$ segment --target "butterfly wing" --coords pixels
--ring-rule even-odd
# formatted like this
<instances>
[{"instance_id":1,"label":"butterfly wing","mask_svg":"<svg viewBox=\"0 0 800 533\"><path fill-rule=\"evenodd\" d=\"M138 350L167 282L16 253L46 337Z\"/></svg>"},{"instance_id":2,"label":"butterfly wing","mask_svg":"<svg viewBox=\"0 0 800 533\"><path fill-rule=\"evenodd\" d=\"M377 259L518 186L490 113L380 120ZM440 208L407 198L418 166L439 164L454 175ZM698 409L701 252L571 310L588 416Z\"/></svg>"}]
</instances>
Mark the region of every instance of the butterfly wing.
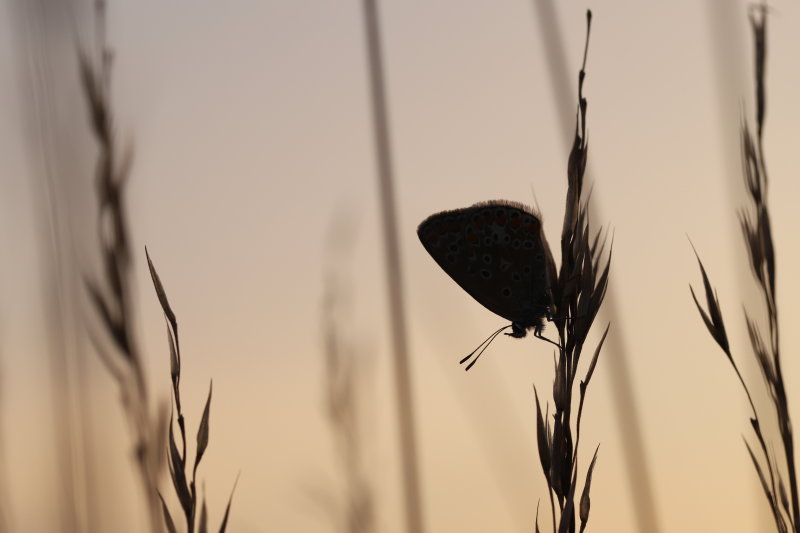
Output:
<instances>
[{"instance_id":1,"label":"butterfly wing","mask_svg":"<svg viewBox=\"0 0 800 533\"><path fill-rule=\"evenodd\" d=\"M539 216L521 204L499 201L473 205L472 207L434 214L420 224L418 235L424 247L445 272L470 295L489 310L508 320L528 326L538 323L546 312L549 300L549 284L545 255L545 243Z\"/></svg>"}]
</instances>

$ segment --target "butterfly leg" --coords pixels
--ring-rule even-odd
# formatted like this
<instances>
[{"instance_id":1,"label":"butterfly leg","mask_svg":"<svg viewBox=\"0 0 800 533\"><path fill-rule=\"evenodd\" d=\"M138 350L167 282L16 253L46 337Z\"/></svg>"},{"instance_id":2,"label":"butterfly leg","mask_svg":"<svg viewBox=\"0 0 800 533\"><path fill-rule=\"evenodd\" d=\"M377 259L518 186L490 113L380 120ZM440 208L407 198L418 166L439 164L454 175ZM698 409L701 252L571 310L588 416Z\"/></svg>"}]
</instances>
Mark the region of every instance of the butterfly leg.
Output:
<instances>
[{"instance_id":1,"label":"butterfly leg","mask_svg":"<svg viewBox=\"0 0 800 533\"><path fill-rule=\"evenodd\" d=\"M551 344L552 344L561 350L561 346L557 343L542 335L534 332L534 336L539 339L543 340Z\"/></svg>"},{"instance_id":2,"label":"butterfly leg","mask_svg":"<svg viewBox=\"0 0 800 533\"><path fill-rule=\"evenodd\" d=\"M542 335L542 332L544 328L544 324L540 324L534 327L534 336L551 344L561 349L561 346L557 343Z\"/></svg>"}]
</instances>

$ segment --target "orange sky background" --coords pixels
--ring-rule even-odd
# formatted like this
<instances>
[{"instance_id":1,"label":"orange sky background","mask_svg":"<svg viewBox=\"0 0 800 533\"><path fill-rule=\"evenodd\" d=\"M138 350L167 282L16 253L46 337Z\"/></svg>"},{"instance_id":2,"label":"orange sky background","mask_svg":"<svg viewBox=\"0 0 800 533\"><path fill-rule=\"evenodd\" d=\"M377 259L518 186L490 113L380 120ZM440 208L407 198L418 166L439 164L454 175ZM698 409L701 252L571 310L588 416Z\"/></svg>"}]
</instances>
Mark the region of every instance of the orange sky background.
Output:
<instances>
[{"instance_id":1,"label":"orange sky background","mask_svg":"<svg viewBox=\"0 0 800 533\"><path fill-rule=\"evenodd\" d=\"M323 400L322 297L326 270L333 261L352 286L348 328L366 365L367 462L374 481L379 532L403 532L389 329L360 2L306 1L114 1L109 4L108 37L115 53L112 85L118 135L135 147L134 169L127 191L137 279L138 326L153 398L169 398L169 362L163 317L148 276L143 245L150 250L180 323L185 407L190 429L198 423L210 378L214 380L210 446L202 466L212 523L219 523L233 481L241 470L229 531L333 531L331 521L315 495L339 492L338 472ZM588 99L589 158L597 219L615 230L609 295L618 311L611 332L626 349L662 531L763 532L768 510L740 436L750 436L745 399L728 364L703 327L687 288L701 279L686 235L690 235L717 287L734 349L756 388L762 380L751 363L740 304L757 313L736 214L742 194L737 132L742 112L752 116L752 43L743 2L722 0L657 2L611 0L601 3L557 2L556 12L567 55L571 106L584 39L586 8L594 12L585 94ZM416 225L431 213L496 198L531 203L534 189L551 246L557 245L563 212L568 141L547 65L536 9L530 0L380 1L425 515L430 532L531 531L537 501L548 501L535 446L533 384L550 396L553 351L534 339L498 339L471 372L465 374L456 362L504 321L476 303L442 272L416 239ZM93 146L78 83L73 35L85 42L91 37L91 1L9 0L0 11L0 91L0 241L6 251L0 272L0 482L12 531L58 531L63 497L60 405L82 413L93 467L89 495L97 531L142 531L146 524L139 496L115 385L93 352L78 315L93 317L78 280L97 273ZM777 1L769 16L765 152L771 180L769 195L777 254L784 371L793 414L800 417L800 331L792 325L800 314L800 268L797 170L800 6ZM581 439L584 468L596 443L601 445L593 480L590 531L637 532L620 433L627 430L612 404L611 350L604 350L589 391ZM57 344L52 278L58 263L78 309L67 319L68 369L54 372L49 355ZM61 256L52 257L43 184L48 171L56 183ZM353 228L352 253L330 253L331 226L345 212ZM71 380L73 396L63 397L60 380ZM42 116L51 137L41 142Z\"/></svg>"}]
</instances>

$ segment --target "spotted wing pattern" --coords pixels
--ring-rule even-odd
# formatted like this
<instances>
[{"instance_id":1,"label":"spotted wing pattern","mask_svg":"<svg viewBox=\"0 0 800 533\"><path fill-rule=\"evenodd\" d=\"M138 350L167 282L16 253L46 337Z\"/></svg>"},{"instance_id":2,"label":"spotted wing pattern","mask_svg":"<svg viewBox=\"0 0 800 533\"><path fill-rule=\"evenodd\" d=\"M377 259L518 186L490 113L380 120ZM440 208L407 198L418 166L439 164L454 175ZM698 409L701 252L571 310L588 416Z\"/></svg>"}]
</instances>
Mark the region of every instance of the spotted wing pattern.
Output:
<instances>
[{"instance_id":1,"label":"spotted wing pattern","mask_svg":"<svg viewBox=\"0 0 800 533\"><path fill-rule=\"evenodd\" d=\"M549 299L549 286L544 240L540 217L523 205L504 201L493 201L430 216L418 226L418 234L423 246L447 274L475 299L491 311L502 317L529 327L539 323L546 312Z\"/></svg>"}]
</instances>

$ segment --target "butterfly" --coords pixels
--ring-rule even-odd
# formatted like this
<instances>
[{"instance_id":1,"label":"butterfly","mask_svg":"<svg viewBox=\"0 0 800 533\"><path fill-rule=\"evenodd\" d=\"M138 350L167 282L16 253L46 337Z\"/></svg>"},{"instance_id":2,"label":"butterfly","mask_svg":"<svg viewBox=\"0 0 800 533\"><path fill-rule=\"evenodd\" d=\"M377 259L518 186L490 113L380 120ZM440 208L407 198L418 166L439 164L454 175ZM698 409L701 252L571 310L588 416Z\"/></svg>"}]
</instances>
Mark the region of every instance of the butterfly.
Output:
<instances>
[{"instance_id":1,"label":"butterfly","mask_svg":"<svg viewBox=\"0 0 800 533\"><path fill-rule=\"evenodd\" d=\"M542 230L541 215L519 203L504 201L490 201L476 204L470 207L437 213L424 220L419 226L417 232L423 246L444 271L463 289L486 308L511 322L493 333L471 353L461 361L461 365L471 358L473 354L483 347L466 369L471 368L483 352L499 333L508 328L512 330L508 335L517 338L524 338L529 329L533 329L534 336L555 344L542 335L544 319L551 320L552 295L548 260L550 252Z\"/></svg>"}]
</instances>

